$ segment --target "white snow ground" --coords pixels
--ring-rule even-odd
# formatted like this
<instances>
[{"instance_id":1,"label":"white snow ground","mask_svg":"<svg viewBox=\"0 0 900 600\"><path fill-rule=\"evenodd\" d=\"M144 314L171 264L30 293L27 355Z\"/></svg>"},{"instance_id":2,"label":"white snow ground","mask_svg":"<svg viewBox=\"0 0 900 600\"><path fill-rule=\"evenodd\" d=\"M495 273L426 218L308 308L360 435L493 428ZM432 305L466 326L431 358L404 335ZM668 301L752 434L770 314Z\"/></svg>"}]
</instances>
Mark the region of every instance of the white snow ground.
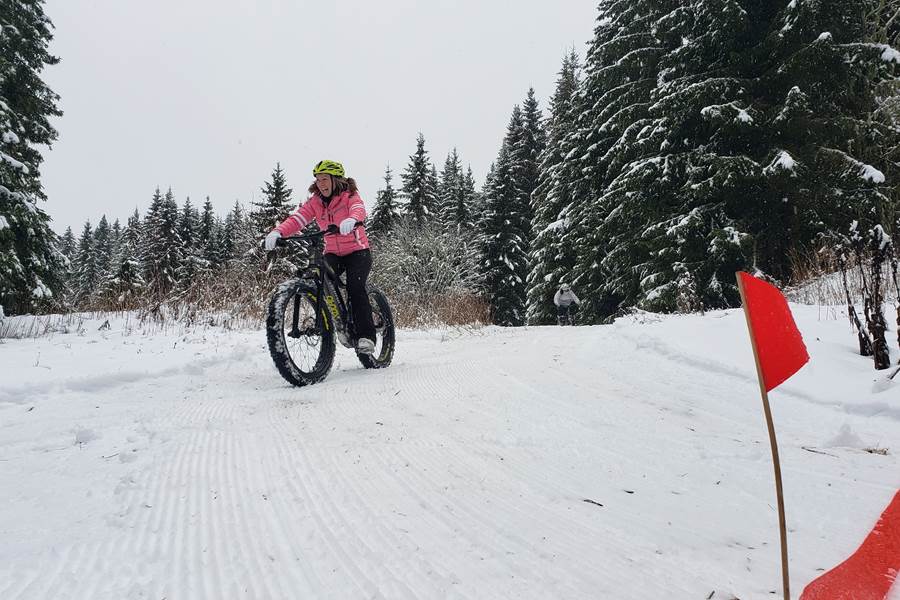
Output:
<instances>
[{"instance_id":1,"label":"white snow ground","mask_svg":"<svg viewBox=\"0 0 900 600\"><path fill-rule=\"evenodd\" d=\"M598 327L486 329L471 332L401 331L394 363L387 371L365 371L346 350L324 384L301 389L288 386L269 363L263 332L210 329L143 333L113 319L111 330L97 331L100 321L88 322L83 332L0 342L0 599L463 598L751 599L780 597L781 575L771 458L744 318L738 309L699 316L641 316ZM794 305L793 309L812 356L812 362L771 395L784 475L794 598L813 577L841 562L858 546L900 485L900 375L892 382L853 352L855 338L836 310Z\"/></svg>"}]
</instances>

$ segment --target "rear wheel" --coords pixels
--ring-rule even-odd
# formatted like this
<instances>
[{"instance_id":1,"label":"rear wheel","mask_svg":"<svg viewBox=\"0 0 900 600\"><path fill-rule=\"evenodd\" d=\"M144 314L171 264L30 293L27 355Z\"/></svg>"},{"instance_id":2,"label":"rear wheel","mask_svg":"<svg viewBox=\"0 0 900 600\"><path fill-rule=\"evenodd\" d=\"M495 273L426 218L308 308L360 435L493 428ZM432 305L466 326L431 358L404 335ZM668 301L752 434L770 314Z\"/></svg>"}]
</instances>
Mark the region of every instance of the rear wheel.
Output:
<instances>
[{"instance_id":1,"label":"rear wheel","mask_svg":"<svg viewBox=\"0 0 900 600\"><path fill-rule=\"evenodd\" d=\"M395 335L393 317L389 303L383 293L375 287L369 286L368 291L369 302L371 307L376 333L374 354L357 354L362 365L366 368L384 368L390 365L393 356L395 341Z\"/></svg>"},{"instance_id":2,"label":"rear wheel","mask_svg":"<svg viewBox=\"0 0 900 600\"><path fill-rule=\"evenodd\" d=\"M331 369L335 352L335 342L333 324L327 311L323 311L319 326L316 325L315 288L297 279L283 282L276 290L270 302L266 321L269 352L277 369L288 383L298 386L310 385L323 380Z\"/></svg>"}]
</instances>

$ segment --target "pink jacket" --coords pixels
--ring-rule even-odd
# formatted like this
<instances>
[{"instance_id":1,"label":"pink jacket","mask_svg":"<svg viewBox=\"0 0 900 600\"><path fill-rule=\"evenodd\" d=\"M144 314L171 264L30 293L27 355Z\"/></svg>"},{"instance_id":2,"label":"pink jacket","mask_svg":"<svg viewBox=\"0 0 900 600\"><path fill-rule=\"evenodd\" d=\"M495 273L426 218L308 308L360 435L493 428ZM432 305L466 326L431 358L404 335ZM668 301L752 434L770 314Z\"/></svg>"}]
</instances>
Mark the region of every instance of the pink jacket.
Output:
<instances>
[{"instance_id":1,"label":"pink jacket","mask_svg":"<svg viewBox=\"0 0 900 600\"><path fill-rule=\"evenodd\" d=\"M292 236L315 220L323 231L331 224L338 226L344 219L353 218L363 222L367 213L361 197L355 193L351 196L348 190L337 196L333 196L327 205L318 193L314 194L276 228L285 237ZM325 236L325 253L343 256L359 250L369 248L369 243L364 226L361 225L346 235L337 234Z\"/></svg>"}]
</instances>

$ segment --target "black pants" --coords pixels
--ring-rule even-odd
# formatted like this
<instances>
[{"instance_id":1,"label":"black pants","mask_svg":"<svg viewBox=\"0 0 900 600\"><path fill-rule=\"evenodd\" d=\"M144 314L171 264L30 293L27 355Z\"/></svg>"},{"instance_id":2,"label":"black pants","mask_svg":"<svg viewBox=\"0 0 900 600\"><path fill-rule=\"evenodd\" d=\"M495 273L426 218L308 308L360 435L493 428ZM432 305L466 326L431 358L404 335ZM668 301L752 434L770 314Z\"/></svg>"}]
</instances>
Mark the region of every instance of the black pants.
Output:
<instances>
[{"instance_id":1,"label":"black pants","mask_svg":"<svg viewBox=\"0 0 900 600\"><path fill-rule=\"evenodd\" d=\"M372 257L369 249L363 249L344 256L340 256L333 254L326 254L325 259L338 276L346 272L346 280L349 299L355 325L357 338L367 338L375 341L375 330L372 313L366 289L366 282L372 266Z\"/></svg>"},{"instance_id":2,"label":"black pants","mask_svg":"<svg viewBox=\"0 0 900 600\"><path fill-rule=\"evenodd\" d=\"M557 313L558 317L565 316L573 316L577 312L578 308L576 304L573 303L565 306L561 305L557 306Z\"/></svg>"}]
</instances>

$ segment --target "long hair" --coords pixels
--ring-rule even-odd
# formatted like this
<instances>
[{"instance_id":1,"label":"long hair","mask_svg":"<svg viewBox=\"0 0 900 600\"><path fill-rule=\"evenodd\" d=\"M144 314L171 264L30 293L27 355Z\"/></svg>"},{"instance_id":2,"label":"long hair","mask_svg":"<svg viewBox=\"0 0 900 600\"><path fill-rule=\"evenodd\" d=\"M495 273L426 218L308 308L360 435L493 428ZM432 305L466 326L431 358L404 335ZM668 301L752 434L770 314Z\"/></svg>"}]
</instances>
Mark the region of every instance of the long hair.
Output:
<instances>
[{"instance_id":1,"label":"long hair","mask_svg":"<svg viewBox=\"0 0 900 600\"><path fill-rule=\"evenodd\" d=\"M342 177L332 176L333 187L332 196L339 195L345 191L349 191L351 196L359 193L355 179ZM318 195L319 191L314 181L308 189L308 192L313 195Z\"/></svg>"}]
</instances>

